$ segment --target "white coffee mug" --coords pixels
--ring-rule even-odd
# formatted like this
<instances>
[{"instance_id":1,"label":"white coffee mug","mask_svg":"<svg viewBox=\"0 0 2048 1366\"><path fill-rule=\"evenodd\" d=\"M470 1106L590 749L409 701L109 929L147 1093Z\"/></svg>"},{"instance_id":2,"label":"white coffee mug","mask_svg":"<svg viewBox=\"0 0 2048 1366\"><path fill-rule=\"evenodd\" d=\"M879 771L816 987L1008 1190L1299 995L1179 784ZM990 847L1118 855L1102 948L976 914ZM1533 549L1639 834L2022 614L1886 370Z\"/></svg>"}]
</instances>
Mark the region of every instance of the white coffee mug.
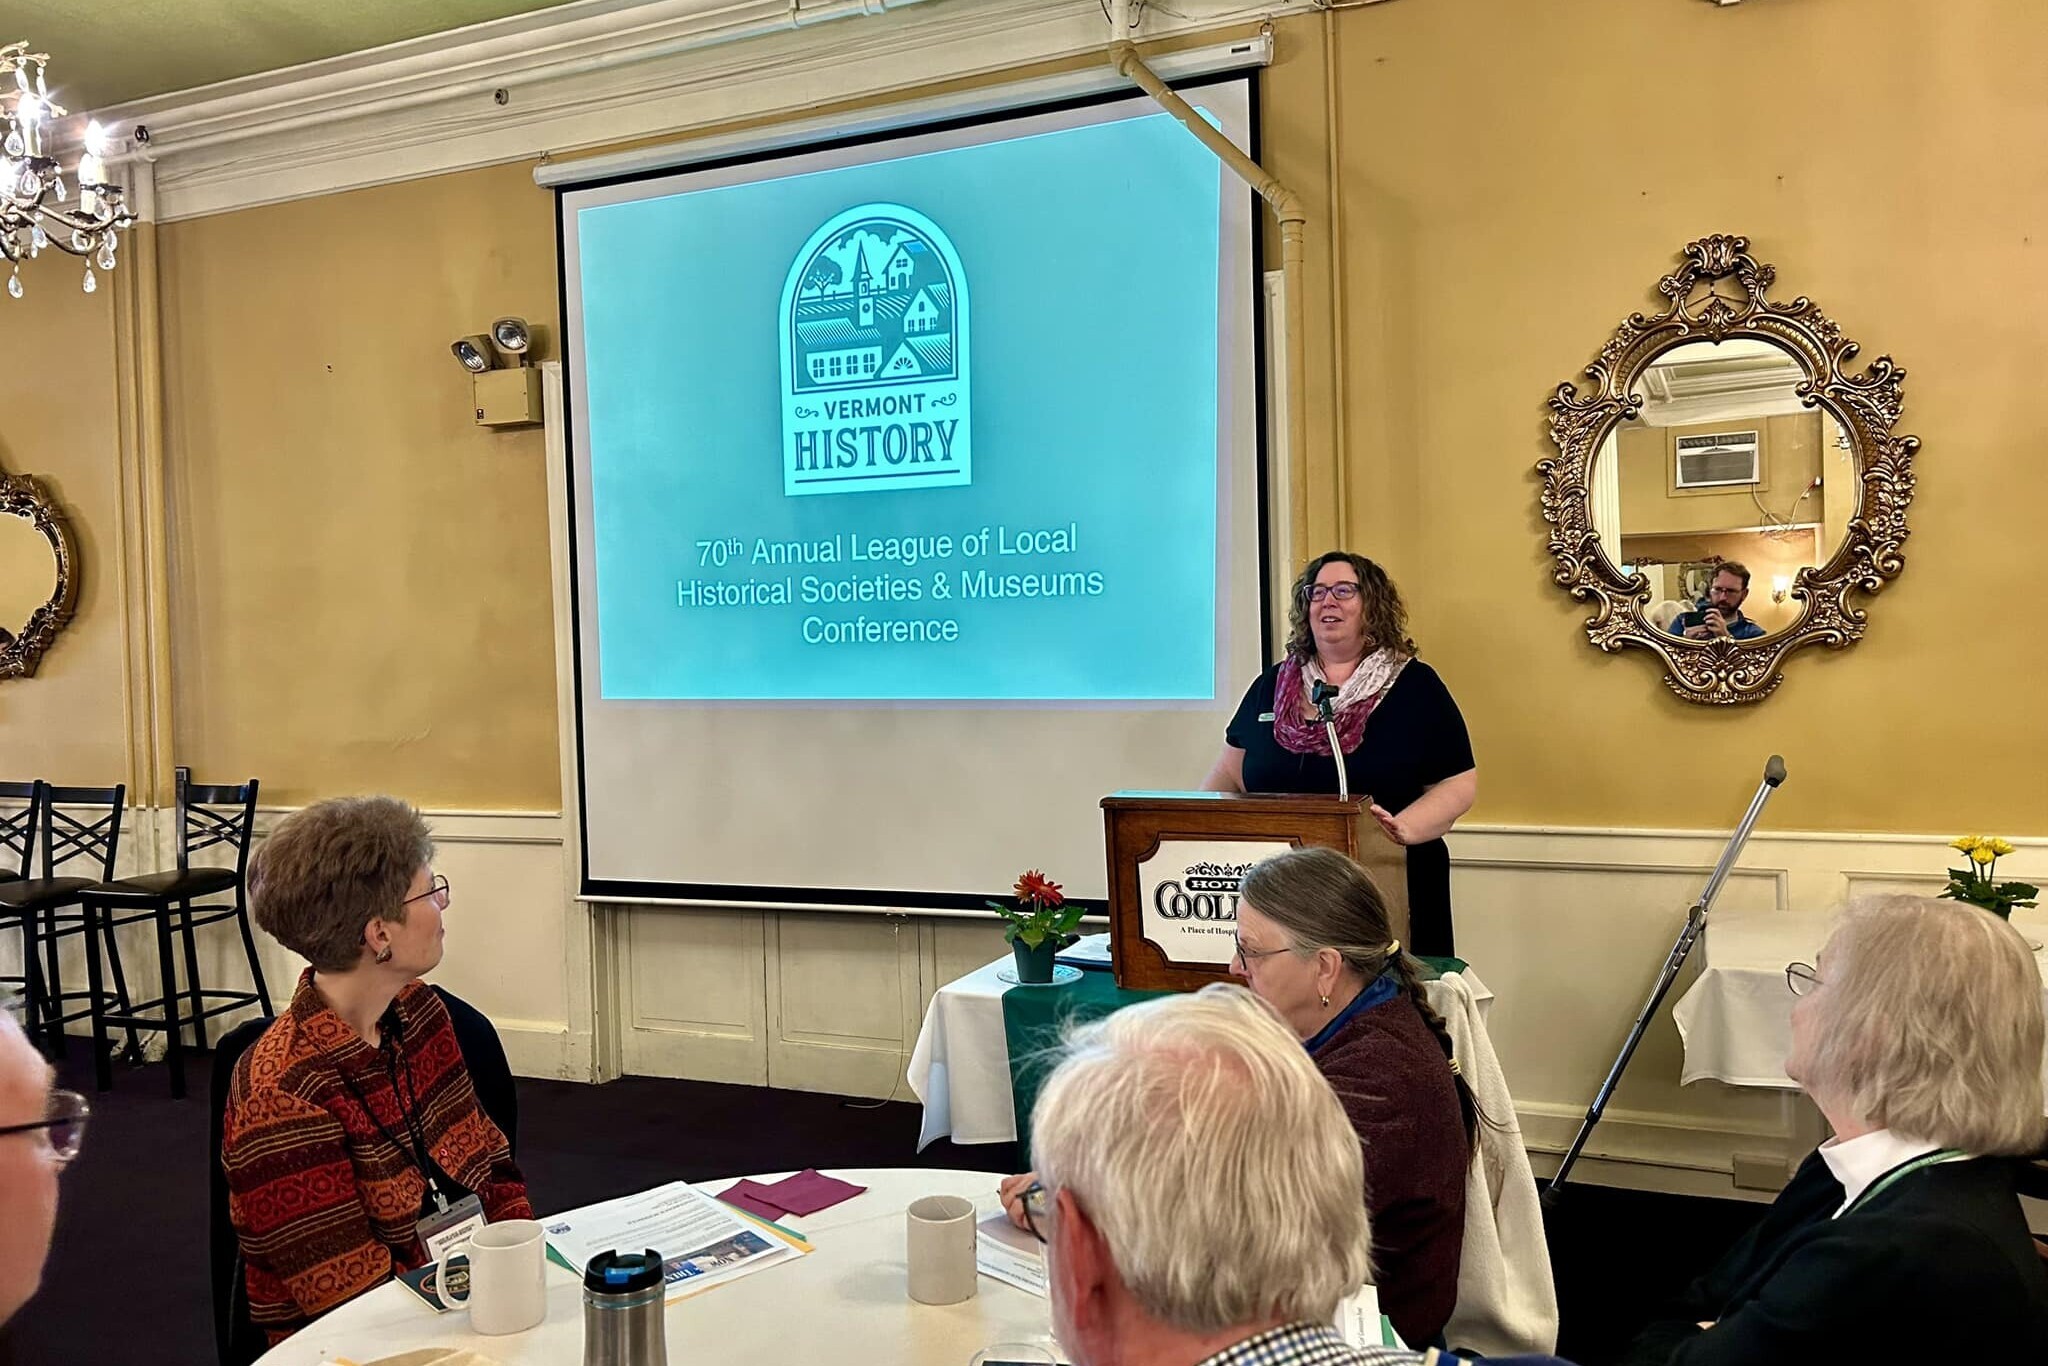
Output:
<instances>
[{"instance_id":1,"label":"white coffee mug","mask_svg":"<svg viewBox=\"0 0 2048 1366\"><path fill-rule=\"evenodd\" d=\"M960 1196L927 1196L915 1201L908 1208L907 1249L909 1297L917 1302L935 1305L955 1304L976 1294L977 1217L974 1203Z\"/></svg>"},{"instance_id":2,"label":"white coffee mug","mask_svg":"<svg viewBox=\"0 0 2048 1366\"><path fill-rule=\"evenodd\" d=\"M441 1299L452 1307L468 1307L473 1331L485 1335L500 1335L522 1332L543 1322L547 1303L544 1280L545 1251L543 1227L535 1220L510 1220L479 1227L469 1242L445 1255L436 1265L436 1281ZM468 1258L469 1270L467 1294L459 1298L450 1293L447 1263L457 1256Z\"/></svg>"}]
</instances>

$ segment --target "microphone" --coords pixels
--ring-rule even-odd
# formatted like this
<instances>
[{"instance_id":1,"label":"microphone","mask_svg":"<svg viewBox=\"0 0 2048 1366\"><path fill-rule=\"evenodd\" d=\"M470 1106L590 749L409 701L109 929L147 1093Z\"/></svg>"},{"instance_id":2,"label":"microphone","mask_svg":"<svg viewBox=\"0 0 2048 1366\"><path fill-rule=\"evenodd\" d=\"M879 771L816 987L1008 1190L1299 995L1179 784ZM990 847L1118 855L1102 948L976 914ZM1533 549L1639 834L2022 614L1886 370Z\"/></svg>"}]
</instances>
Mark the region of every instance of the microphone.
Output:
<instances>
[{"instance_id":1,"label":"microphone","mask_svg":"<svg viewBox=\"0 0 2048 1366\"><path fill-rule=\"evenodd\" d=\"M1334 701L1340 690L1326 681L1317 681L1312 684L1310 698L1327 733L1337 774L1339 798L1348 801L1349 793L1347 765L1335 724Z\"/></svg>"}]
</instances>

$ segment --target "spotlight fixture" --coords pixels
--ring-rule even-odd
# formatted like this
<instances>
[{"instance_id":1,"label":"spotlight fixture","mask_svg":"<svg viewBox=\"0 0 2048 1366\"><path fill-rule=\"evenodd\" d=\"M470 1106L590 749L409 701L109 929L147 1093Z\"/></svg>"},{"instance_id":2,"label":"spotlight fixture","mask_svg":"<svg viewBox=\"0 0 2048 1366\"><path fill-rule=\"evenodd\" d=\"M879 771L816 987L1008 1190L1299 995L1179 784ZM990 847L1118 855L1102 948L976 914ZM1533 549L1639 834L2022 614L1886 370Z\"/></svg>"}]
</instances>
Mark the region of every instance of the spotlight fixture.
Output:
<instances>
[{"instance_id":1,"label":"spotlight fixture","mask_svg":"<svg viewBox=\"0 0 2048 1366\"><path fill-rule=\"evenodd\" d=\"M451 351L466 370L473 374L483 374L494 367L492 339L480 334L459 338L451 344Z\"/></svg>"},{"instance_id":2,"label":"spotlight fixture","mask_svg":"<svg viewBox=\"0 0 2048 1366\"><path fill-rule=\"evenodd\" d=\"M498 318L490 324L489 335L490 344L503 356L519 358L515 363L523 364L532 342L531 331L525 319L515 316Z\"/></svg>"}]
</instances>

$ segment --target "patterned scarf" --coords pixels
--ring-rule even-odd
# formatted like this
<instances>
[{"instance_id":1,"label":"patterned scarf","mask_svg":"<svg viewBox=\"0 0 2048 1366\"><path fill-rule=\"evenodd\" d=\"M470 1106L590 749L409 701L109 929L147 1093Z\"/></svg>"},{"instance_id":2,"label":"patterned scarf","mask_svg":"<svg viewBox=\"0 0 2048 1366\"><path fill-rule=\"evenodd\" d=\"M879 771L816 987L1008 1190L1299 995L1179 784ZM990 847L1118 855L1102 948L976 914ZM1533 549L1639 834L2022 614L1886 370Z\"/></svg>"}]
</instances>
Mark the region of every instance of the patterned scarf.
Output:
<instances>
[{"instance_id":1,"label":"patterned scarf","mask_svg":"<svg viewBox=\"0 0 2048 1366\"><path fill-rule=\"evenodd\" d=\"M1320 664L1312 655L1304 661L1291 656L1280 665L1274 689L1274 732L1277 743L1290 753L1332 756L1327 731L1319 720L1303 720L1303 707L1315 683L1327 681ZM1367 722L1411 657L1383 647L1361 660L1334 700L1337 733L1344 753L1357 749Z\"/></svg>"}]
</instances>

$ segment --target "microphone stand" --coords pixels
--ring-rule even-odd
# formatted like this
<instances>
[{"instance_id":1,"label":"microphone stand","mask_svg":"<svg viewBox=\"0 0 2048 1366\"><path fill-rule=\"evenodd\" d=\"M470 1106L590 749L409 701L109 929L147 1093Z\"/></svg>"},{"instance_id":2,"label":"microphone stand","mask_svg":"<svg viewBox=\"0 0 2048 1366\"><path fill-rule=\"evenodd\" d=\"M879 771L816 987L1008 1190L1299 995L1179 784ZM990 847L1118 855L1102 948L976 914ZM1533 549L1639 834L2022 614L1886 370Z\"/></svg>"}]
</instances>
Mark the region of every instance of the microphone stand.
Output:
<instances>
[{"instance_id":1,"label":"microphone stand","mask_svg":"<svg viewBox=\"0 0 2048 1366\"><path fill-rule=\"evenodd\" d=\"M1629 1033L1622 1048L1542 1197L1546 1206L1554 1204L1569 1173L1581 1153L1656 1012L1706 925L1712 904L1757 821L1768 798L1786 778L1786 768L1781 756L1771 755L1765 767L1761 784L1712 872L1699 898L1689 907L1685 923L1642 1010Z\"/></svg>"},{"instance_id":2,"label":"microphone stand","mask_svg":"<svg viewBox=\"0 0 2048 1366\"><path fill-rule=\"evenodd\" d=\"M1336 690L1332 689L1316 701L1319 716L1325 727L1337 773L1339 797L1343 800L1349 799L1348 773L1335 722L1334 706L1331 700Z\"/></svg>"}]
</instances>

